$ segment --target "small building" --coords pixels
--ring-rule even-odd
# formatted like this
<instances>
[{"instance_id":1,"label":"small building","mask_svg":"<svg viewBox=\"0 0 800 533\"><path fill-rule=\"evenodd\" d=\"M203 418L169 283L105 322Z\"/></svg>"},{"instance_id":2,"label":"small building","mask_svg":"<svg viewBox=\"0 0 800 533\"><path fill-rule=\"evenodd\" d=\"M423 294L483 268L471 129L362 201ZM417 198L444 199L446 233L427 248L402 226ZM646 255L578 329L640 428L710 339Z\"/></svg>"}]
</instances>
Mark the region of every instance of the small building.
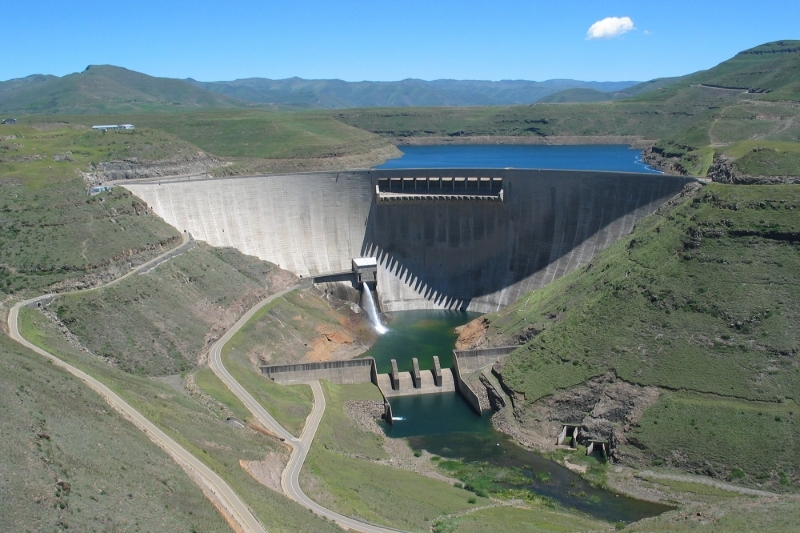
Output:
<instances>
[{"instance_id":1,"label":"small building","mask_svg":"<svg viewBox=\"0 0 800 533\"><path fill-rule=\"evenodd\" d=\"M17 119L13 118L7 118L2 120L2 124L5 125L14 125L17 123Z\"/></svg>"},{"instance_id":2,"label":"small building","mask_svg":"<svg viewBox=\"0 0 800 533\"><path fill-rule=\"evenodd\" d=\"M92 126L92 129L98 131L103 131L103 132L111 130L134 130L135 128L133 124L120 124L118 125L98 125Z\"/></svg>"},{"instance_id":3,"label":"small building","mask_svg":"<svg viewBox=\"0 0 800 533\"><path fill-rule=\"evenodd\" d=\"M110 190L110 186L105 186L102 185L98 186L94 186L90 188L89 187L88 194L91 195L95 195Z\"/></svg>"},{"instance_id":4,"label":"small building","mask_svg":"<svg viewBox=\"0 0 800 533\"><path fill-rule=\"evenodd\" d=\"M377 259L373 257L369 258L361 257L361 258L352 258L352 269L354 274L355 274L358 285L360 285L365 282L370 283L377 283Z\"/></svg>"}]
</instances>

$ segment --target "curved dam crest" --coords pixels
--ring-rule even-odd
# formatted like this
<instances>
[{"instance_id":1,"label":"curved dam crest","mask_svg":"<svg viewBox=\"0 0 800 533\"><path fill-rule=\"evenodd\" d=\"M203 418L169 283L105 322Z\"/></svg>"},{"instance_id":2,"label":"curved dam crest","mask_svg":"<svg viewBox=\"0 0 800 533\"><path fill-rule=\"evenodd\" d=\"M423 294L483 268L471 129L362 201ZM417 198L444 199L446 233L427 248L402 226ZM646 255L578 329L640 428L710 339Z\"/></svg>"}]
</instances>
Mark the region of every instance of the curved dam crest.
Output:
<instances>
[{"instance_id":1,"label":"curved dam crest","mask_svg":"<svg viewBox=\"0 0 800 533\"><path fill-rule=\"evenodd\" d=\"M352 258L366 256L378 258L378 295L383 311L422 309L456 309L487 313L515 302L522 294L541 287L587 263L601 251L631 231L638 220L655 210L694 179L676 176L613 172L504 169L404 169L380 170L127 183L123 184L170 224L214 246L230 246L276 264L303 277L349 272ZM390 201L379 201L378 183L393 179L397 183L415 184L467 178L503 181L499 202L468 196L416 196L416 188ZM356 290L348 280L334 283L346 292Z\"/></svg>"}]
</instances>

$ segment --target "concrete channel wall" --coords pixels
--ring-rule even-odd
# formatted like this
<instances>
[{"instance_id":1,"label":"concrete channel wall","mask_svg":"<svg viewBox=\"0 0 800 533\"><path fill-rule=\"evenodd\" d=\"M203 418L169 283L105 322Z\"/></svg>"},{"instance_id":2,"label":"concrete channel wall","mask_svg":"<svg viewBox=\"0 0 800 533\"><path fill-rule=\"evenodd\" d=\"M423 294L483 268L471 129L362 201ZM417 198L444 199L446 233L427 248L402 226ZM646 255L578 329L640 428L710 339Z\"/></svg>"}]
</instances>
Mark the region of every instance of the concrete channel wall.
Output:
<instances>
[{"instance_id":1,"label":"concrete channel wall","mask_svg":"<svg viewBox=\"0 0 800 533\"><path fill-rule=\"evenodd\" d=\"M347 271L354 257L367 256L379 259L377 290L383 311L441 308L493 312L515 301L524 293L543 286L589 262L596 254L631 231L635 223L681 190L690 178L662 175L606 172L500 169L417 169L409 170L378 170L159 182L143 182L124 184L173 226L215 246L230 246L274 263L303 277ZM455 177L502 178L502 201L490 202L439 198L377 203L375 197L379 179ZM354 296L352 282L325 281L326 286L346 285L343 295Z\"/></svg>"},{"instance_id":2,"label":"concrete channel wall","mask_svg":"<svg viewBox=\"0 0 800 533\"><path fill-rule=\"evenodd\" d=\"M476 393L462 377L462 371L460 367L458 355L454 353L453 360L453 372L455 383L455 388L467 402L478 414L482 414L482 411L479 398Z\"/></svg>"},{"instance_id":3,"label":"concrete channel wall","mask_svg":"<svg viewBox=\"0 0 800 533\"><path fill-rule=\"evenodd\" d=\"M493 348L469 350L453 350L454 356L458 356L460 372L468 374L479 370L487 366L493 365L499 359L503 358L518 348L520 346L506 346Z\"/></svg>"},{"instance_id":4,"label":"concrete channel wall","mask_svg":"<svg viewBox=\"0 0 800 533\"><path fill-rule=\"evenodd\" d=\"M377 385L377 376L373 357L349 360L283 365L261 366L260 372L276 382L284 384L298 383L311 380L326 380L335 384L351 384L371 382Z\"/></svg>"}]
</instances>

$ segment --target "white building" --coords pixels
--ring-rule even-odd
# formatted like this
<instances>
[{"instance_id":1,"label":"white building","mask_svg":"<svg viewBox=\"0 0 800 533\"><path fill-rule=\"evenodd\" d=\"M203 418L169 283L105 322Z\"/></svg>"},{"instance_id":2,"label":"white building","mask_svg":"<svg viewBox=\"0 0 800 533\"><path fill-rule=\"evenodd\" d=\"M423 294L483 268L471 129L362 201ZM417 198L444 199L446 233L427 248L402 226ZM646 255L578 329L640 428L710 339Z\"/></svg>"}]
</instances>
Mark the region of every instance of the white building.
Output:
<instances>
[{"instance_id":1,"label":"white building","mask_svg":"<svg viewBox=\"0 0 800 533\"><path fill-rule=\"evenodd\" d=\"M118 125L98 125L92 126L92 129L97 131L118 130L133 130L135 129L133 124L120 124Z\"/></svg>"}]
</instances>

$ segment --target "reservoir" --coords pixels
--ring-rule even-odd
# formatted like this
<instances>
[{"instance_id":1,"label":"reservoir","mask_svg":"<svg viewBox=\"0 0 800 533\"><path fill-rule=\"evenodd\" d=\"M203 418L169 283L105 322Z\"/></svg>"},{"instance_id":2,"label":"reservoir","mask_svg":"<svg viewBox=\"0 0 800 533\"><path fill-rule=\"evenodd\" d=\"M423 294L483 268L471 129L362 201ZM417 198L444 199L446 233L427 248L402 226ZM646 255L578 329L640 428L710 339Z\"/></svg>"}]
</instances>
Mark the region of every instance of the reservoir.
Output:
<instances>
[{"instance_id":1,"label":"reservoir","mask_svg":"<svg viewBox=\"0 0 800 533\"><path fill-rule=\"evenodd\" d=\"M660 174L642 161L642 151L622 145L434 145L432 146L399 146L404 155L374 168L380 169L425 168L535 168L548 169L617 171Z\"/></svg>"},{"instance_id":2,"label":"reservoir","mask_svg":"<svg viewBox=\"0 0 800 533\"><path fill-rule=\"evenodd\" d=\"M503 484L503 488L524 489L595 517L613 522L632 522L670 510L668 506L634 499L594 487L578 475L537 453L527 450L493 428L490 410L478 416L457 392L396 397L390 399L393 412L393 425L383 424L386 435L391 438L406 438L413 449L426 451L446 459L456 459L468 463L479 463L501 469L511 469L522 474L521 479L513 484ZM388 325L388 330L365 355L375 357L380 373L388 372L390 359L396 359L400 370L411 370L411 357L418 357L421 368L432 368L432 355L438 355L444 368L451 366L453 345L457 336L453 328L475 318L476 313L425 310L396 312Z\"/></svg>"}]
</instances>

